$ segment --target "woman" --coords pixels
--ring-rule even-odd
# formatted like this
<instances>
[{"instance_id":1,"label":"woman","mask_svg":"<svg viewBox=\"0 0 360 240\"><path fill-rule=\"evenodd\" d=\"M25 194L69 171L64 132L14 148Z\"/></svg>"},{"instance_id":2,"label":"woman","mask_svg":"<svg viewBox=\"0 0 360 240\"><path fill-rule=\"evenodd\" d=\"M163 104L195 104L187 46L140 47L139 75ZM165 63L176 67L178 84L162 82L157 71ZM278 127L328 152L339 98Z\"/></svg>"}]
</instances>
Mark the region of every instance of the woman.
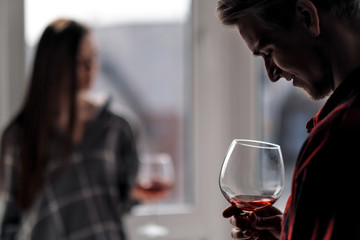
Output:
<instances>
[{"instance_id":1,"label":"woman","mask_svg":"<svg viewBox=\"0 0 360 240\"><path fill-rule=\"evenodd\" d=\"M37 240L68 239L125 239L121 217L132 205L130 194L137 170L138 161L134 138L129 124L122 118L108 111L108 103L100 106L86 100L85 96L91 85L97 69L96 51L88 28L72 20L60 19L51 23L45 30L38 45L31 77L29 90L22 109L15 119L3 133L0 163L0 183L1 197L4 202L4 213L2 218L0 239L33 239Z\"/></svg>"}]
</instances>

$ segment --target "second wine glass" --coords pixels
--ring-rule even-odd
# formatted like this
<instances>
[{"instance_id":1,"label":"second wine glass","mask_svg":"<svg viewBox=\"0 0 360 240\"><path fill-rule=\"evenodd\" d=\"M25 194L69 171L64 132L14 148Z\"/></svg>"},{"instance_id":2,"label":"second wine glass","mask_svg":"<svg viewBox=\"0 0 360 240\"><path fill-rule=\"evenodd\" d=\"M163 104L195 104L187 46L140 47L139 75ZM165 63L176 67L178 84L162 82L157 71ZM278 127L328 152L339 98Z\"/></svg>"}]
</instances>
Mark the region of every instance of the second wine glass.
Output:
<instances>
[{"instance_id":1,"label":"second wine glass","mask_svg":"<svg viewBox=\"0 0 360 240\"><path fill-rule=\"evenodd\" d=\"M284 185L284 166L280 146L275 144L260 141L239 139L234 139L229 148L221 169L219 180L220 189L227 200L234 206L245 211L257 211L273 204L280 198Z\"/></svg>"},{"instance_id":2,"label":"second wine glass","mask_svg":"<svg viewBox=\"0 0 360 240\"><path fill-rule=\"evenodd\" d=\"M136 188L145 195L149 199L144 199L148 202L151 202L159 200L164 198L168 196L174 184L174 169L172 161L170 155L163 153L158 154L150 154L144 155L141 161L139 172L137 177L137 181Z\"/></svg>"},{"instance_id":3,"label":"second wine glass","mask_svg":"<svg viewBox=\"0 0 360 240\"><path fill-rule=\"evenodd\" d=\"M150 204L164 199L169 196L174 184L175 179L174 174L174 168L172 160L170 155L165 153L160 153L158 154L147 154L142 157L140 166L137 178L137 181L135 189L137 193L143 201ZM139 228L138 231L139 234L144 235L151 238L161 237L167 235L169 231L166 227L157 224L157 221L153 221ZM153 210L150 215L154 215L155 219L157 214L156 209L157 211L156 205L152 205L154 206L150 206L149 210Z\"/></svg>"}]
</instances>

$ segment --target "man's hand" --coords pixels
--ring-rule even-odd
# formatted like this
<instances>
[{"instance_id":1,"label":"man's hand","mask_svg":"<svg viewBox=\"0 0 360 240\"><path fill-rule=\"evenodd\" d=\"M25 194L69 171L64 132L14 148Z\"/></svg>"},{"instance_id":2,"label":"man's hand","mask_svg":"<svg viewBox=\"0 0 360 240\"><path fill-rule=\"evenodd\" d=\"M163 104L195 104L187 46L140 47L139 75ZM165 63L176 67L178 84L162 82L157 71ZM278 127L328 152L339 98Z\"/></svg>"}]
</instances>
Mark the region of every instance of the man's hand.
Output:
<instances>
[{"instance_id":1,"label":"man's hand","mask_svg":"<svg viewBox=\"0 0 360 240\"><path fill-rule=\"evenodd\" d=\"M276 208L271 206L267 207L263 211L251 212L250 214L246 213L235 207L231 205L223 211L223 217L230 218L230 223L236 227L232 229L231 235L234 239L247 240L272 240L279 239L280 237L281 230L282 212Z\"/></svg>"}]
</instances>

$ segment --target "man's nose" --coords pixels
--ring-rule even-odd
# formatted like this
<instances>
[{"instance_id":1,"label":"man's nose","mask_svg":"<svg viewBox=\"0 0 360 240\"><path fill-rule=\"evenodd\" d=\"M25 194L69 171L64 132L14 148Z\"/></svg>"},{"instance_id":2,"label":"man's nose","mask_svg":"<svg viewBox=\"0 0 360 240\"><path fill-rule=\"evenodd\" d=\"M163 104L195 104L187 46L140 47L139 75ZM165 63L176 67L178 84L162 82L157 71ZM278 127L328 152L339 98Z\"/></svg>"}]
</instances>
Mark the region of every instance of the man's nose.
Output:
<instances>
[{"instance_id":1,"label":"man's nose","mask_svg":"<svg viewBox=\"0 0 360 240\"><path fill-rule=\"evenodd\" d=\"M281 78L282 70L274 63L272 59L267 59L269 60L265 60L265 65L268 77L269 77L270 81L275 82L279 80Z\"/></svg>"}]
</instances>

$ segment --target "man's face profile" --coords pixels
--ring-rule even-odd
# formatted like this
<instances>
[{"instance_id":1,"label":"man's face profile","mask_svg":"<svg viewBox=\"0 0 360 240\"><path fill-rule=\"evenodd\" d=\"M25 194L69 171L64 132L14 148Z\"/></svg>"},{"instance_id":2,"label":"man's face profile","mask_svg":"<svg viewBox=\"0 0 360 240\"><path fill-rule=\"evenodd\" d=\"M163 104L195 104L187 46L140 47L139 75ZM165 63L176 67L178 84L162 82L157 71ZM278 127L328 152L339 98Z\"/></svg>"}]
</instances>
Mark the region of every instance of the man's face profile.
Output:
<instances>
[{"instance_id":1,"label":"man's face profile","mask_svg":"<svg viewBox=\"0 0 360 240\"><path fill-rule=\"evenodd\" d=\"M297 15L293 26L289 29L285 29L280 27L268 26L266 23L251 15L249 15L240 19L236 25L242 38L246 43L251 52L256 56L262 56L268 76L271 81L275 82L282 78L292 82L294 86L304 89L313 99L320 99L326 97L332 90L332 86L330 66L326 59L325 55L320 46L318 41L314 37L309 30L308 25L303 24L305 20Z\"/></svg>"}]
</instances>

